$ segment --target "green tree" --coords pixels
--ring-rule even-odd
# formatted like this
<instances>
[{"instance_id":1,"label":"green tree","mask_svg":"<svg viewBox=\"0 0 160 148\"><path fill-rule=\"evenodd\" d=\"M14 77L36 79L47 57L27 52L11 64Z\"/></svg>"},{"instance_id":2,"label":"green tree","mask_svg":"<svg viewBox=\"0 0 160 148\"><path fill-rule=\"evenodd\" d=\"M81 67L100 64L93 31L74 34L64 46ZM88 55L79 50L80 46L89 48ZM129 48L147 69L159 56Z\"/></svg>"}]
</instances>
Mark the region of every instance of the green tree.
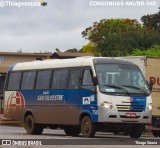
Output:
<instances>
[{"instance_id":1,"label":"green tree","mask_svg":"<svg viewBox=\"0 0 160 148\"><path fill-rule=\"evenodd\" d=\"M82 36L92 42L97 53L103 56L124 56L128 54L128 53L132 53L133 49L138 48L144 50L154 45L155 39L157 36L155 31L151 29L150 31L145 27L141 26L141 25L137 20L125 19L104 19L99 22L95 22L92 24L94 25L87 28L82 32Z\"/></svg>"},{"instance_id":2,"label":"green tree","mask_svg":"<svg viewBox=\"0 0 160 148\"><path fill-rule=\"evenodd\" d=\"M130 56L156 56L160 57L160 45L154 45L154 46L146 50L134 49L132 53L127 55Z\"/></svg>"},{"instance_id":3,"label":"green tree","mask_svg":"<svg viewBox=\"0 0 160 148\"><path fill-rule=\"evenodd\" d=\"M71 48L73 49L68 49L63 52L79 52L79 50L75 48ZM56 49L55 48L56 52L62 52L61 49L57 48Z\"/></svg>"},{"instance_id":4,"label":"green tree","mask_svg":"<svg viewBox=\"0 0 160 148\"><path fill-rule=\"evenodd\" d=\"M80 49L80 52L87 53L91 53L95 55L97 55L95 48L92 42L90 42L84 46Z\"/></svg>"},{"instance_id":5,"label":"green tree","mask_svg":"<svg viewBox=\"0 0 160 148\"><path fill-rule=\"evenodd\" d=\"M159 13L145 15L141 17L141 21L142 21L144 26L146 26L149 30L152 29L156 30L156 31L160 32L160 12L157 12Z\"/></svg>"},{"instance_id":6,"label":"green tree","mask_svg":"<svg viewBox=\"0 0 160 148\"><path fill-rule=\"evenodd\" d=\"M60 52L62 51L58 48L54 49L57 51L55 52Z\"/></svg>"},{"instance_id":7,"label":"green tree","mask_svg":"<svg viewBox=\"0 0 160 148\"><path fill-rule=\"evenodd\" d=\"M75 48L71 48L73 49L69 49L63 52L79 52L79 50Z\"/></svg>"}]
</instances>

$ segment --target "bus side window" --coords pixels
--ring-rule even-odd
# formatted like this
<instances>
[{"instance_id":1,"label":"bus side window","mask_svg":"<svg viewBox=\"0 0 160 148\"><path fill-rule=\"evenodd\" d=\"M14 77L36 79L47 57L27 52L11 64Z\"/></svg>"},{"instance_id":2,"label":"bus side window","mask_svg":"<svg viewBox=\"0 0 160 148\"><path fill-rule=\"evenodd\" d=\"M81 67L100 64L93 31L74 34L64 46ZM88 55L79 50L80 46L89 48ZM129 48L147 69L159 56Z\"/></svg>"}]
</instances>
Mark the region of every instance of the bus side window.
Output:
<instances>
[{"instance_id":1,"label":"bus side window","mask_svg":"<svg viewBox=\"0 0 160 148\"><path fill-rule=\"evenodd\" d=\"M72 70L70 71L69 84L69 89L78 89L79 81L80 74L80 70Z\"/></svg>"},{"instance_id":2,"label":"bus side window","mask_svg":"<svg viewBox=\"0 0 160 148\"><path fill-rule=\"evenodd\" d=\"M21 79L22 75L22 72L13 72L15 73L10 73L8 84L8 90L19 90L20 88Z\"/></svg>"},{"instance_id":3,"label":"bus side window","mask_svg":"<svg viewBox=\"0 0 160 148\"><path fill-rule=\"evenodd\" d=\"M83 71L82 84L82 88L92 90L90 91L95 91L95 86L93 86L92 75L92 74L91 70L87 70L87 69Z\"/></svg>"},{"instance_id":4,"label":"bus side window","mask_svg":"<svg viewBox=\"0 0 160 148\"><path fill-rule=\"evenodd\" d=\"M26 71L28 72L24 72L22 77L22 81L21 88L23 90L30 90L34 89L35 82L36 78L36 73L38 72L34 71Z\"/></svg>"},{"instance_id":5,"label":"bus side window","mask_svg":"<svg viewBox=\"0 0 160 148\"><path fill-rule=\"evenodd\" d=\"M51 78L52 72L51 70L42 70L44 71L39 71L37 77L36 85L36 89L49 89L50 87Z\"/></svg>"},{"instance_id":6,"label":"bus side window","mask_svg":"<svg viewBox=\"0 0 160 148\"><path fill-rule=\"evenodd\" d=\"M84 70L83 75L82 82L82 86L92 86L93 85L91 71L89 70Z\"/></svg>"},{"instance_id":7,"label":"bus side window","mask_svg":"<svg viewBox=\"0 0 160 148\"><path fill-rule=\"evenodd\" d=\"M54 70L53 75L51 89L65 89L66 87L67 78L68 74L68 70L64 69L59 69L61 70Z\"/></svg>"}]
</instances>

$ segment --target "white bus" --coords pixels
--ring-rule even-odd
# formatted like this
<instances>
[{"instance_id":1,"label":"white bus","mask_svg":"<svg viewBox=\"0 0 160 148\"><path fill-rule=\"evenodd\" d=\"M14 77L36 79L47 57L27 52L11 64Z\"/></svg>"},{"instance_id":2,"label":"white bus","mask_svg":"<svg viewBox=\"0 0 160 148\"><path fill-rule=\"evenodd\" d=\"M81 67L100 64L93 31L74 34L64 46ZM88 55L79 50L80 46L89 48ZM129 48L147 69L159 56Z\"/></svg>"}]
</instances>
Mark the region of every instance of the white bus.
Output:
<instances>
[{"instance_id":1,"label":"white bus","mask_svg":"<svg viewBox=\"0 0 160 148\"><path fill-rule=\"evenodd\" d=\"M67 135L76 136L81 133L85 137L93 137L97 131L115 132L127 132L131 138L136 138L140 137L144 129L145 123L151 123L152 111L152 104L149 87L139 68L135 64L128 62L110 58L94 57L80 57L80 58L57 60L36 61L32 62L18 63L11 66L8 72L5 83L4 108L4 116L13 120L24 122L25 128L28 134L42 134L44 128L49 127L52 129L62 128Z\"/></svg>"}]
</instances>

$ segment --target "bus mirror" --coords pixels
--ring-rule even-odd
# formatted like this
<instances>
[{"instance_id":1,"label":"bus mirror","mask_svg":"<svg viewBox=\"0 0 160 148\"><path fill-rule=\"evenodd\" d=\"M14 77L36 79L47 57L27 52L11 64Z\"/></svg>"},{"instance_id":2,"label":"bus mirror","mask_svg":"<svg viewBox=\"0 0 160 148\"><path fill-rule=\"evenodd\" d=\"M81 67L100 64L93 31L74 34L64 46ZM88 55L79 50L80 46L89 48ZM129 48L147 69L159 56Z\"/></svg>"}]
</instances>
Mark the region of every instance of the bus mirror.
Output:
<instances>
[{"instance_id":1,"label":"bus mirror","mask_svg":"<svg viewBox=\"0 0 160 148\"><path fill-rule=\"evenodd\" d=\"M154 83L151 79L149 83L147 80L146 80L150 90L151 92L154 84Z\"/></svg>"},{"instance_id":2,"label":"bus mirror","mask_svg":"<svg viewBox=\"0 0 160 148\"><path fill-rule=\"evenodd\" d=\"M98 80L97 76L94 76L92 77L93 85L98 85Z\"/></svg>"}]
</instances>

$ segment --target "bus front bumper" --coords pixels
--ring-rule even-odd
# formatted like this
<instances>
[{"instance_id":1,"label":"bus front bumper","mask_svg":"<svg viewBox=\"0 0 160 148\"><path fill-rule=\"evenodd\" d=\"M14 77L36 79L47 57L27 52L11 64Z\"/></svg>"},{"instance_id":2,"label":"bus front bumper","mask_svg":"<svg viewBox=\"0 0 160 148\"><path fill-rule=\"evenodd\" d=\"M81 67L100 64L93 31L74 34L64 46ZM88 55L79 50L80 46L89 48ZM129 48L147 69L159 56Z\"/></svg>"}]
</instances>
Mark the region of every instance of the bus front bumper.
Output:
<instances>
[{"instance_id":1,"label":"bus front bumper","mask_svg":"<svg viewBox=\"0 0 160 148\"><path fill-rule=\"evenodd\" d=\"M107 109L104 107L99 107L98 112L99 116L98 121L101 122L123 123L151 123L152 117L152 110L140 112L133 112L129 111L123 112L119 112L116 110L110 109L112 110Z\"/></svg>"}]
</instances>

